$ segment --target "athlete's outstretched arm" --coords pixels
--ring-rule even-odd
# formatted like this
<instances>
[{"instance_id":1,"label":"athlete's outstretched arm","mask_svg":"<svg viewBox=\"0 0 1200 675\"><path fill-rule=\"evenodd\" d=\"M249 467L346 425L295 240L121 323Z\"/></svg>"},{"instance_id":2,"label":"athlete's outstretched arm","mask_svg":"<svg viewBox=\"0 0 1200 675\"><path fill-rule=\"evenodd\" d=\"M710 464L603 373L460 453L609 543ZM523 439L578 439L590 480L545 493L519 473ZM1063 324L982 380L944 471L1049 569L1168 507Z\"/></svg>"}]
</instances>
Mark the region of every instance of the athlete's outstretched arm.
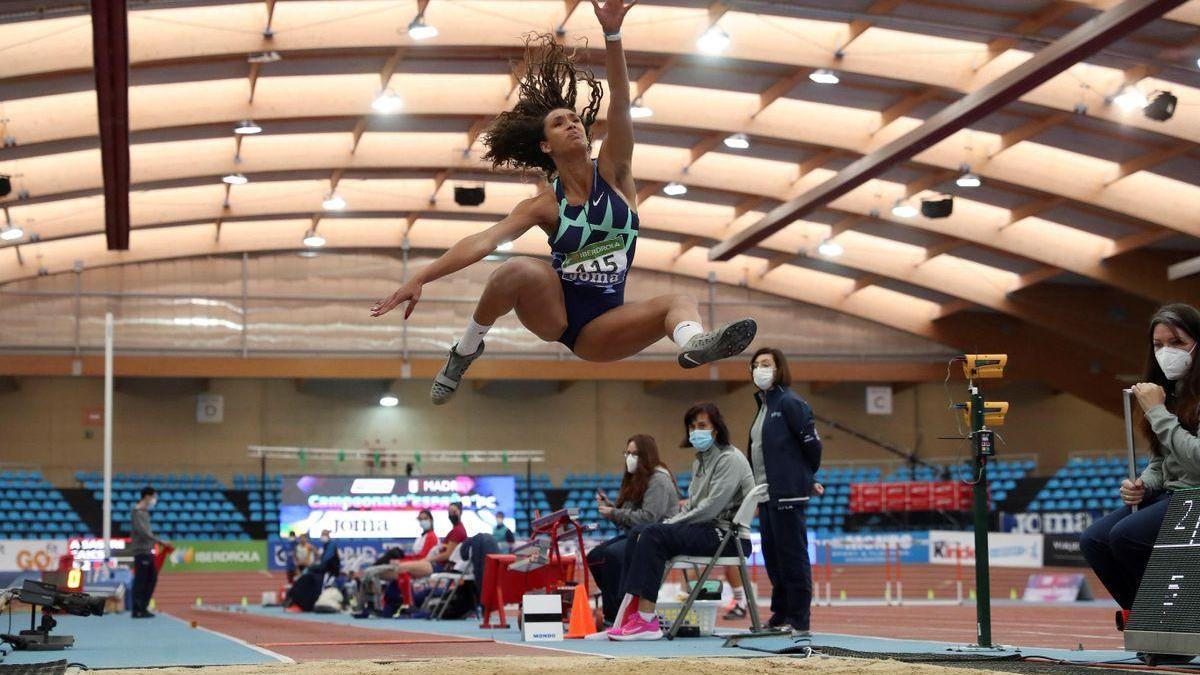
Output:
<instances>
[{"instance_id":1,"label":"athlete's outstretched arm","mask_svg":"<svg viewBox=\"0 0 1200 675\"><path fill-rule=\"evenodd\" d=\"M384 315L402 303L408 302L403 318L408 319L419 301L423 284L442 278L471 265L491 254L502 243L515 240L530 229L547 221L546 204L546 191L537 196L524 200L506 217L490 228L466 237L455 244L429 265L418 272L389 297L380 300L372 307L371 314L375 318Z\"/></svg>"},{"instance_id":2,"label":"athlete's outstretched arm","mask_svg":"<svg viewBox=\"0 0 1200 675\"><path fill-rule=\"evenodd\" d=\"M630 113L630 85L627 64L621 40L606 41L606 67L609 90L608 133L599 155L599 161L609 165L619 180L623 182L629 174L634 143L632 119ZM637 0L627 3L623 0L591 0L597 17L606 35L619 34L627 11L636 4Z\"/></svg>"}]
</instances>

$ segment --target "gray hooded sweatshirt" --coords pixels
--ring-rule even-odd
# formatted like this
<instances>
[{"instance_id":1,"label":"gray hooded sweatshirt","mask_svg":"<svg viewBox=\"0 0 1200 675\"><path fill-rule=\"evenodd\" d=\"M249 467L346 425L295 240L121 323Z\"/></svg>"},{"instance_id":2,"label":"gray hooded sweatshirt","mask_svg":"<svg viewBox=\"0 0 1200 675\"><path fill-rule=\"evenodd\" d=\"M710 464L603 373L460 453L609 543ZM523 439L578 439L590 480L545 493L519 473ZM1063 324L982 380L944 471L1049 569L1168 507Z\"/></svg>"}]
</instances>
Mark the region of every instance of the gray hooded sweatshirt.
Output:
<instances>
[{"instance_id":1,"label":"gray hooded sweatshirt","mask_svg":"<svg viewBox=\"0 0 1200 675\"><path fill-rule=\"evenodd\" d=\"M679 512L679 493L674 480L668 470L661 466L652 474L640 504L623 503L612 511L612 522L625 529L629 529L637 525L658 523Z\"/></svg>"},{"instance_id":2,"label":"gray hooded sweatshirt","mask_svg":"<svg viewBox=\"0 0 1200 675\"><path fill-rule=\"evenodd\" d=\"M715 444L705 451L697 452L692 468L693 474L688 493L688 500L682 507L679 513L665 520L665 524L690 523L698 524L713 523L731 523L743 500L756 486L751 467L745 455L733 445L719 446ZM749 538L749 529L743 527L739 535L743 538Z\"/></svg>"},{"instance_id":3,"label":"gray hooded sweatshirt","mask_svg":"<svg viewBox=\"0 0 1200 675\"><path fill-rule=\"evenodd\" d=\"M1140 476L1148 491L1173 490L1192 488L1200 486L1200 439L1181 425L1177 416L1168 411L1164 405L1158 405L1146 412L1146 417L1162 445L1163 456L1153 456L1148 466Z\"/></svg>"}]
</instances>

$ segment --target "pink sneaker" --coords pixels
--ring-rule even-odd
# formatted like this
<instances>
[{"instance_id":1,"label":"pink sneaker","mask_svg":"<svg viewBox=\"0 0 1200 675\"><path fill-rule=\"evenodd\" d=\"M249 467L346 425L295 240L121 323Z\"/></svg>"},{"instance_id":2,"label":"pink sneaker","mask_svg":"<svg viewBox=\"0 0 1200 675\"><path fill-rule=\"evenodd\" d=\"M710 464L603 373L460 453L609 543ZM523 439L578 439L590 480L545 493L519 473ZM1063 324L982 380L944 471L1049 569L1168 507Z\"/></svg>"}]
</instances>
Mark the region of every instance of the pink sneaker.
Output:
<instances>
[{"instance_id":1,"label":"pink sneaker","mask_svg":"<svg viewBox=\"0 0 1200 675\"><path fill-rule=\"evenodd\" d=\"M644 620L639 613L635 612L622 626L610 628L607 632L609 639L617 641L627 641L658 640L663 636L657 616L651 621Z\"/></svg>"}]
</instances>

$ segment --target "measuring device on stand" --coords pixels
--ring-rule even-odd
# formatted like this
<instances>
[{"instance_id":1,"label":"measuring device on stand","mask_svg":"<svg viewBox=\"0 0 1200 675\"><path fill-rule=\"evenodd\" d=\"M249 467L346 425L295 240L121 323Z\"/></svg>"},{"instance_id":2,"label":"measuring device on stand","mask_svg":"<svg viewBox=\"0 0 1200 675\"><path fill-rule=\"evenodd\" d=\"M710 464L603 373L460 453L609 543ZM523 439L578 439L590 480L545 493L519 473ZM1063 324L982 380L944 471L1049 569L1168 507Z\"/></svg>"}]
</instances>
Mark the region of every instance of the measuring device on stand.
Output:
<instances>
[{"instance_id":1,"label":"measuring device on stand","mask_svg":"<svg viewBox=\"0 0 1200 675\"><path fill-rule=\"evenodd\" d=\"M968 381L969 402L953 405L955 409L960 410L971 427L970 437L973 453L973 517L975 537L977 631L978 647L992 649L990 605L990 587L988 533L988 495L987 464L990 457L995 457L995 433L991 427L1002 426L1010 406L1007 402L986 401L982 391L975 381L981 379L1002 379L1008 355L1000 354L964 355L963 372Z\"/></svg>"}]
</instances>

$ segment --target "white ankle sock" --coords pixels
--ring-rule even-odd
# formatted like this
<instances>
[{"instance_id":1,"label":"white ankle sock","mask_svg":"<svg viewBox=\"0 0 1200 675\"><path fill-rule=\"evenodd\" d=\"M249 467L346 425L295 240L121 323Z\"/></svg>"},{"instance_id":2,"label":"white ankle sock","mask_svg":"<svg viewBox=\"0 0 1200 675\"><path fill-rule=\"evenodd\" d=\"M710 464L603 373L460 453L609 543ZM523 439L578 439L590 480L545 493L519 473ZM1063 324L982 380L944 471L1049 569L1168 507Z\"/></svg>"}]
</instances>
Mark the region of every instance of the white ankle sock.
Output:
<instances>
[{"instance_id":1,"label":"white ankle sock","mask_svg":"<svg viewBox=\"0 0 1200 675\"><path fill-rule=\"evenodd\" d=\"M682 321L673 329L672 338L679 348L683 348L691 338L704 332L703 327L699 323L692 321Z\"/></svg>"},{"instance_id":2,"label":"white ankle sock","mask_svg":"<svg viewBox=\"0 0 1200 675\"><path fill-rule=\"evenodd\" d=\"M463 335L455 349L458 354L466 356L474 354L477 350L483 338L492 326L482 326L471 319Z\"/></svg>"},{"instance_id":3,"label":"white ankle sock","mask_svg":"<svg viewBox=\"0 0 1200 675\"><path fill-rule=\"evenodd\" d=\"M737 606L745 606L747 603L745 589L741 587L732 588L733 593L733 597Z\"/></svg>"},{"instance_id":4,"label":"white ankle sock","mask_svg":"<svg viewBox=\"0 0 1200 675\"><path fill-rule=\"evenodd\" d=\"M656 615L656 612L645 612L639 611L638 614L644 621L649 622L653 621Z\"/></svg>"}]
</instances>

